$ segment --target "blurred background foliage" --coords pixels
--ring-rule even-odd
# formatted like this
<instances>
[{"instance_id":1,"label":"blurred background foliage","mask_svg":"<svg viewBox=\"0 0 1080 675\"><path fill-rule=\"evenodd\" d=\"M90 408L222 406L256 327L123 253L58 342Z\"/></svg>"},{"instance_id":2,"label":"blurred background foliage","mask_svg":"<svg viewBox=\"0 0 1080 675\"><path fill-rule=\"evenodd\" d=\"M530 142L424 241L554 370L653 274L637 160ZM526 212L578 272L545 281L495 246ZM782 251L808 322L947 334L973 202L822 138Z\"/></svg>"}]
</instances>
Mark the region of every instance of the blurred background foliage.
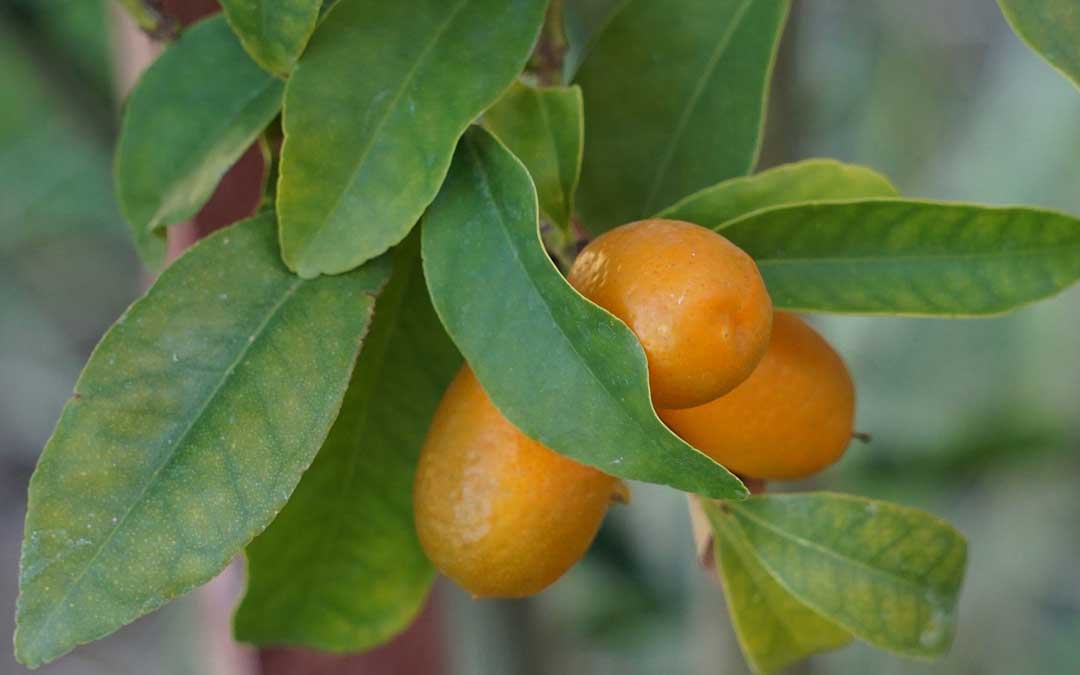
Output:
<instances>
[{"instance_id":1,"label":"blurred background foliage","mask_svg":"<svg viewBox=\"0 0 1080 675\"><path fill-rule=\"evenodd\" d=\"M861 645L813 659L792 671L842 675L909 673L1075 673L1080 659L1080 489L1080 289L1000 318L966 321L819 316L815 322L849 361L859 388L858 429L873 435L872 443L853 445L843 462L807 483L779 488L841 490L889 499L930 510L954 522L970 539L970 562L957 641L951 655L936 663L909 662ZM777 66L761 167L818 155L866 164L890 176L906 195L1007 204L1028 203L1080 214L1080 93L1013 37L994 4L985 0L796 0ZM0 598L0 634L11 630L26 481L82 365L99 336L145 285L111 191L111 150L119 111L110 46L115 17L105 0L5 0L0 6ZM722 592L696 567L682 494L639 484L631 508L615 508L587 559L547 593L525 602L474 602L446 584L438 588L453 672L471 675L515 673L726 674L746 672L726 617ZM214 671L198 641L196 595L38 672L83 674L204 673ZM6 639L0 641L0 674L19 673Z\"/></svg>"}]
</instances>

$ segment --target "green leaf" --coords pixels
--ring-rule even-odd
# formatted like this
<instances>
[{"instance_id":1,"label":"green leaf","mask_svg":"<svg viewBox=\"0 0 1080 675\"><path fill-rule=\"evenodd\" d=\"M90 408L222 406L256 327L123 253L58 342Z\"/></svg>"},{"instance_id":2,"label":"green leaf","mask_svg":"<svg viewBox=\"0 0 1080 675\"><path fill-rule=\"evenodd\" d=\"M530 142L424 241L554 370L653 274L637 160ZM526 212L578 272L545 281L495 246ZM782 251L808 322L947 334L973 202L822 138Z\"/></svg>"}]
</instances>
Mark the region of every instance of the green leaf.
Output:
<instances>
[{"instance_id":1,"label":"green leaf","mask_svg":"<svg viewBox=\"0 0 1080 675\"><path fill-rule=\"evenodd\" d=\"M270 521L283 505L325 439L340 406L377 294L388 276L388 260L379 260L351 274L307 282L290 274L279 259L273 216L268 214L235 225L204 240L166 270L143 299L136 302L105 335L88 362L31 479L22 558L15 644L18 660L33 667L62 655L73 647L101 637L213 577Z\"/></svg>"},{"instance_id":2,"label":"green leaf","mask_svg":"<svg viewBox=\"0 0 1080 675\"><path fill-rule=\"evenodd\" d=\"M657 217L682 220L714 228L756 210L783 205L812 201L899 196L896 188L883 176L865 167L843 163L829 159L813 159L782 165L755 175L729 179L691 195L659 213Z\"/></svg>"},{"instance_id":3,"label":"green leaf","mask_svg":"<svg viewBox=\"0 0 1080 675\"><path fill-rule=\"evenodd\" d=\"M1080 278L1080 221L1064 214L1031 208L1009 207L1005 208L901 199L871 199L858 201L797 204L758 211L720 227L718 231L755 258L776 308L805 311L942 316L973 316L1000 313L1059 292Z\"/></svg>"},{"instance_id":4,"label":"green leaf","mask_svg":"<svg viewBox=\"0 0 1080 675\"><path fill-rule=\"evenodd\" d=\"M116 156L116 191L122 212L134 229L135 244L146 265L155 270L161 266L165 248L164 226L187 219L196 213L213 193L222 175L245 151L280 109L284 84L259 68L246 54L222 17L218 16L200 22L182 34L179 40L162 54L141 77L126 104Z\"/></svg>"},{"instance_id":5,"label":"green leaf","mask_svg":"<svg viewBox=\"0 0 1080 675\"><path fill-rule=\"evenodd\" d=\"M851 641L852 634L819 615L783 588L761 564L739 529L726 524L726 518L716 516L715 507L706 507L713 525L714 541L718 572L722 580L729 610L738 640L745 656L755 673L771 673L782 669L813 654L842 647Z\"/></svg>"},{"instance_id":6,"label":"green leaf","mask_svg":"<svg viewBox=\"0 0 1080 675\"><path fill-rule=\"evenodd\" d=\"M584 57L589 43L600 29L612 18L626 0L569 0L564 2L563 24L567 47L564 58L563 81L572 81Z\"/></svg>"},{"instance_id":7,"label":"green leaf","mask_svg":"<svg viewBox=\"0 0 1080 675\"><path fill-rule=\"evenodd\" d=\"M221 5L226 18L250 56L267 71L280 76L287 75L292 69L315 28L322 4L322 0L221 0Z\"/></svg>"},{"instance_id":8,"label":"green leaf","mask_svg":"<svg viewBox=\"0 0 1080 675\"><path fill-rule=\"evenodd\" d=\"M394 276L376 303L373 324L360 355L342 410L317 458L274 523L248 547L249 588L235 618L236 638L260 644L298 644L323 650L362 651L384 641L408 625L424 601L434 575L414 532L412 506L412 484L416 461L434 409L461 360L433 312L420 269L418 238L411 238L396 251Z\"/></svg>"},{"instance_id":9,"label":"green leaf","mask_svg":"<svg viewBox=\"0 0 1080 675\"><path fill-rule=\"evenodd\" d=\"M1080 88L1080 6L1073 0L999 0L1003 14L1013 29L1031 48Z\"/></svg>"},{"instance_id":10,"label":"green leaf","mask_svg":"<svg viewBox=\"0 0 1080 675\"><path fill-rule=\"evenodd\" d=\"M726 504L728 525L738 528L764 568L781 586L814 611L869 643L904 655L935 657L947 651L954 636L956 605L966 562L966 541L953 527L925 512L880 501L830 492L757 496L742 502Z\"/></svg>"},{"instance_id":11,"label":"green leaf","mask_svg":"<svg viewBox=\"0 0 1080 675\"><path fill-rule=\"evenodd\" d=\"M489 133L477 127L469 131L461 141L447 180L422 222L422 243L425 274L437 314L496 406L519 429L556 451L619 477L666 484L687 491L720 498L746 496L744 485L728 471L672 434L658 419L649 400L645 354L633 333L619 320L579 295L556 269L541 244L537 223L537 198L525 167Z\"/></svg>"},{"instance_id":12,"label":"green leaf","mask_svg":"<svg viewBox=\"0 0 1080 675\"><path fill-rule=\"evenodd\" d=\"M536 88L517 83L484 115L485 125L523 162L533 178L538 194L540 209L556 224L567 231L573 210L573 200L580 174L583 139L583 117L580 87L560 87Z\"/></svg>"},{"instance_id":13,"label":"green leaf","mask_svg":"<svg viewBox=\"0 0 1080 675\"><path fill-rule=\"evenodd\" d=\"M625 222L647 217L677 200L718 181L748 173L754 165L759 147L768 85L776 49L789 4L787 0L627 0L619 4L593 38L575 79L583 88L585 107L585 152L578 202L585 226L596 234Z\"/></svg>"},{"instance_id":14,"label":"green leaf","mask_svg":"<svg viewBox=\"0 0 1080 675\"><path fill-rule=\"evenodd\" d=\"M287 264L304 277L347 271L391 247L406 235L435 195L447 171L456 142L470 122L499 97L524 66L544 20L545 0L476 0L397 2L378 0L342 0L325 16L287 85L284 121L285 137L278 202L283 252Z\"/></svg>"}]
</instances>

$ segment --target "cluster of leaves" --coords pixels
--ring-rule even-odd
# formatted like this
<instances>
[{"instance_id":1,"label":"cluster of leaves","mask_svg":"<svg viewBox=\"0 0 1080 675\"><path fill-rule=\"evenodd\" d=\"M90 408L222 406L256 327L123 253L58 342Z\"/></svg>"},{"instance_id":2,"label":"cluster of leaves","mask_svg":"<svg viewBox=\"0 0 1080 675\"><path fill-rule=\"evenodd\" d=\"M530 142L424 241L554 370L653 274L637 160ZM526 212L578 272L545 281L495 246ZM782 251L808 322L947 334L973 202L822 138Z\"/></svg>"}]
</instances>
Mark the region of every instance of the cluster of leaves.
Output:
<instances>
[{"instance_id":1,"label":"cluster of leaves","mask_svg":"<svg viewBox=\"0 0 1080 675\"><path fill-rule=\"evenodd\" d=\"M557 451L623 478L661 483L709 498L719 564L740 639L754 667L766 671L857 637L907 655L940 655L951 641L965 549L960 535L928 514L837 494L747 497L739 479L670 433L650 405L644 353L625 325L572 290L553 263L539 233L540 210L566 253L576 214L591 234L634 219L660 214L715 228L755 257L778 309L962 317L1000 312L1054 294L1080 278L1080 221L1033 208L997 208L906 199L874 171L829 160L808 160L753 175L774 56L789 0L576 0L550 15L547 0L337 0L222 0L224 13L185 30L143 76L126 105L116 164L117 196L146 264L161 268L165 227L192 216L209 198L221 176L253 142L262 142L274 169L260 214L210 236L161 273L154 286L119 319L95 349L31 479L15 648L21 661L35 667L123 625L213 577L241 550L248 556L249 587L236 615L236 636L258 644L301 644L329 650L363 650L401 631L421 605L434 575L412 532L410 481L422 438L442 390L464 356L500 410L520 429ZM538 86L526 71L537 39L568 43L560 86ZM1034 44L1056 25L1031 21L1035 2L1015 2L1012 13ZM1075 73L1076 53L1050 59ZM281 150L268 140L280 114ZM145 12L138 17L153 30L161 17Z\"/></svg>"}]
</instances>

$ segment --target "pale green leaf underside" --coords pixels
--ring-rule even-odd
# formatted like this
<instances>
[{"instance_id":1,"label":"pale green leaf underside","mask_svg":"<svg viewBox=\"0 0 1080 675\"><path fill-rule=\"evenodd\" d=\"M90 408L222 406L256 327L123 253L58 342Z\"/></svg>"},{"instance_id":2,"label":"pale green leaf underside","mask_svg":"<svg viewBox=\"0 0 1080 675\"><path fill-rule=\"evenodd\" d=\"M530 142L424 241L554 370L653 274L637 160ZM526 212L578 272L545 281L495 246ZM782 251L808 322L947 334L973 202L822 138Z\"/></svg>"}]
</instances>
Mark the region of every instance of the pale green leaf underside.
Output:
<instances>
[{"instance_id":1,"label":"pale green leaf underside","mask_svg":"<svg viewBox=\"0 0 1080 675\"><path fill-rule=\"evenodd\" d=\"M871 199L851 201L796 204L758 211L721 226L718 231L755 258L777 308L805 311L942 316L970 316L998 314L1059 292L1080 278L1080 221L1065 214L1025 207L993 207L901 199Z\"/></svg>"},{"instance_id":2,"label":"pale green leaf underside","mask_svg":"<svg viewBox=\"0 0 1080 675\"><path fill-rule=\"evenodd\" d=\"M103 636L213 577L279 512L325 438L336 415L372 311L373 298L388 278L388 262L381 259L351 274L306 282L290 274L279 259L273 216L268 214L238 224L204 239L170 267L103 337L87 364L31 479L17 610L16 655L31 667L58 657L75 646Z\"/></svg>"},{"instance_id":3,"label":"pale green leaf underside","mask_svg":"<svg viewBox=\"0 0 1080 675\"><path fill-rule=\"evenodd\" d=\"M573 210L573 201L579 180L583 147L583 116L581 91L579 87L555 87L537 88L516 82L504 96L485 112L484 123L524 164L532 176L538 195L540 209L556 224L567 231Z\"/></svg>"},{"instance_id":4,"label":"pale green leaf underside","mask_svg":"<svg viewBox=\"0 0 1080 675\"><path fill-rule=\"evenodd\" d=\"M767 92L776 48L788 9L788 0L694 0L684 1L626 0L615 7L591 39L575 79L583 88L585 108L585 150L578 204L586 228L599 233L619 224L647 217L687 195L720 181L750 172L757 157Z\"/></svg>"},{"instance_id":5,"label":"pale green leaf underside","mask_svg":"<svg viewBox=\"0 0 1080 675\"><path fill-rule=\"evenodd\" d=\"M1073 0L998 0L1004 15L1014 30L1030 47L1080 88L1080 4Z\"/></svg>"},{"instance_id":6,"label":"pale green leaf underside","mask_svg":"<svg viewBox=\"0 0 1080 675\"><path fill-rule=\"evenodd\" d=\"M323 0L221 0L222 9L230 25L251 57L268 72L277 75L288 75L315 28Z\"/></svg>"},{"instance_id":7,"label":"pale green leaf underside","mask_svg":"<svg viewBox=\"0 0 1080 675\"><path fill-rule=\"evenodd\" d=\"M386 2L382 0L342 0L325 16L290 78L285 95L284 133L278 200L283 253L288 266L304 277L347 271L386 250L405 236L435 195L447 171L456 141L469 123L488 107L522 70L542 24L546 3L542 0L418 0L414 2Z\"/></svg>"},{"instance_id":8,"label":"pale green leaf underside","mask_svg":"<svg viewBox=\"0 0 1080 675\"><path fill-rule=\"evenodd\" d=\"M739 529L728 525L725 517L716 515L715 507L710 507L710 514L713 530L718 573L721 577L730 614L742 651L755 673L773 673L814 654L842 647L852 640L851 633L822 617L785 590L762 566Z\"/></svg>"},{"instance_id":9,"label":"pale green leaf underside","mask_svg":"<svg viewBox=\"0 0 1080 675\"><path fill-rule=\"evenodd\" d=\"M221 15L204 20L187 30L144 72L126 103L116 155L116 192L121 211L132 226L136 246L145 263L154 271L161 266L165 250L164 226L192 217L212 195L222 175L240 157L280 109L284 84L258 67L245 52Z\"/></svg>"},{"instance_id":10,"label":"pale green leaf underside","mask_svg":"<svg viewBox=\"0 0 1080 675\"><path fill-rule=\"evenodd\" d=\"M461 361L433 311L420 269L418 242L411 237L396 251L394 276L377 301L372 326L361 353L341 411L324 445L281 514L247 549L249 586L235 617L236 638L260 644L295 644L330 651L362 651L388 639L408 625L423 603L435 575L415 535L412 508L412 485L415 466L430 419L442 393Z\"/></svg>"},{"instance_id":11,"label":"pale green leaf underside","mask_svg":"<svg viewBox=\"0 0 1080 675\"><path fill-rule=\"evenodd\" d=\"M465 134L442 190L425 217L422 227L424 269L436 312L495 404L520 430L558 452L621 477L671 485L682 490L720 498L745 496L745 488L731 473L677 438L658 419L650 403L645 356L636 338L622 322L580 296L557 271L541 244L537 224L538 209L535 191L525 167L488 132L476 127Z\"/></svg>"},{"instance_id":12,"label":"pale green leaf underside","mask_svg":"<svg viewBox=\"0 0 1080 675\"><path fill-rule=\"evenodd\" d=\"M827 159L813 159L779 166L754 175L729 179L691 195L659 213L657 217L682 220L713 228L757 210L784 205L813 201L898 196L896 188L883 176L868 168Z\"/></svg>"},{"instance_id":13,"label":"pale green leaf underside","mask_svg":"<svg viewBox=\"0 0 1080 675\"><path fill-rule=\"evenodd\" d=\"M935 657L947 651L954 636L957 600L966 561L966 543L960 534L946 523L922 511L865 498L829 493L756 496L743 502L729 503L728 525L737 528L768 573L803 604L867 642L889 650L918 657Z\"/></svg>"}]
</instances>

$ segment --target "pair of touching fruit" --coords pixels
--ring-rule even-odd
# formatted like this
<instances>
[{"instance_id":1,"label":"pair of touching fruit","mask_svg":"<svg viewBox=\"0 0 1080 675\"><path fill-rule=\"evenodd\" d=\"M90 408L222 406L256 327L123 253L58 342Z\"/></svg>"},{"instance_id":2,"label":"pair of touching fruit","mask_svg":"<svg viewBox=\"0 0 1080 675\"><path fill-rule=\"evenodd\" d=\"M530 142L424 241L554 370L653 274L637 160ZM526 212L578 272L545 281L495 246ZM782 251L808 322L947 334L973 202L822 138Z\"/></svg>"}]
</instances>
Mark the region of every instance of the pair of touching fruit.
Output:
<instances>
[{"instance_id":1,"label":"pair of touching fruit","mask_svg":"<svg viewBox=\"0 0 1080 675\"><path fill-rule=\"evenodd\" d=\"M807 476L838 460L852 435L854 390L847 368L825 340L794 314L775 312L756 265L747 254L715 232L683 221L651 220L627 224L601 235L580 253L567 278L580 293L624 321L640 340L647 356L651 397L661 419L684 440L737 474L754 479L791 479ZM419 542L438 569L478 597L519 597L539 592L566 572L587 550L611 501L627 501L626 486L618 479L562 456L520 432L494 406L467 365L449 386L438 407L421 454L414 487L414 509Z\"/></svg>"}]
</instances>

